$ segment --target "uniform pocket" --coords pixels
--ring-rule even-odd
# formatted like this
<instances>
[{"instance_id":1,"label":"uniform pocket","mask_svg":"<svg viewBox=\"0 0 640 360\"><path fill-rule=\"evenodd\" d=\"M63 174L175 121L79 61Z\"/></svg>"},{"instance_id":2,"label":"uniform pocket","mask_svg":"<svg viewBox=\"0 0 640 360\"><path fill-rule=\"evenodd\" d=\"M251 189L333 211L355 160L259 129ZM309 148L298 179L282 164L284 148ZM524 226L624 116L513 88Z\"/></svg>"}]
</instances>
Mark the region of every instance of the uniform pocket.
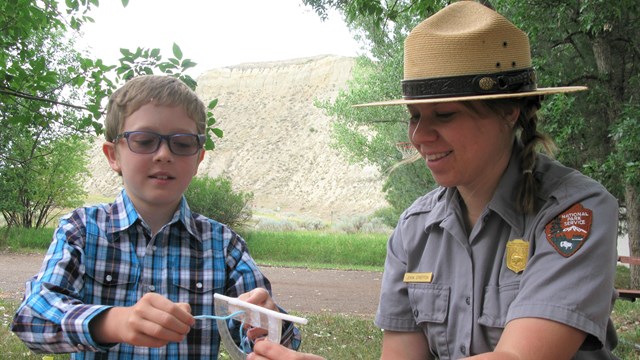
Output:
<instances>
[{"instance_id":1,"label":"uniform pocket","mask_svg":"<svg viewBox=\"0 0 640 360\"><path fill-rule=\"evenodd\" d=\"M478 320L479 324L490 327L504 328L508 310L511 304L516 297L519 291L519 282L514 282L499 286L487 286L484 293L483 300L482 314Z\"/></svg>"},{"instance_id":2,"label":"uniform pocket","mask_svg":"<svg viewBox=\"0 0 640 360\"><path fill-rule=\"evenodd\" d=\"M447 358L449 340L447 334L447 325L450 296L450 286L419 283L412 283L408 285L409 300L416 324L422 327L432 350L438 349L441 352L437 355L442 358Z\"/></svg>"},{"instance_id":3,"label":"uniform pocket","mask_svg":"<svg viewBox=\"0 0 640 360\"><path fill-rule=\"evenodd\" d=\"M408 287L409 299L413 314L417 324L426 323L444 323L447 318L449 305L450 287L448 286L429 284L419 284L411 283Z\"/></svg>"}]
</instances>

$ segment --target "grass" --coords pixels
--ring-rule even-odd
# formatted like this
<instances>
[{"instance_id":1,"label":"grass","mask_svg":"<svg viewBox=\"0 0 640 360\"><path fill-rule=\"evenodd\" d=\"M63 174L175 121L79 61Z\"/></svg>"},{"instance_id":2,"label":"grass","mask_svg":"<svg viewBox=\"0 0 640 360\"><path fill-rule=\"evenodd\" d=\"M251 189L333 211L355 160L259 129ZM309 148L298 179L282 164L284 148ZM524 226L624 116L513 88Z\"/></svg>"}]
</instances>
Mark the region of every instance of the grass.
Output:
<instances>
[{"instance_id":1,"label":"grass","mask_svg":"<svg viewBox=\"0 0 640 360\"><path fill-rule=\"evenodd\" d=\"M329 359L366 359L379 358L382 332L373 325L372 319L358 316L338 315L325 313L315 314L304 314L292 312L292 315L303 316L308 319L309 323L300 327L303 341L300 351L315 353ZM0 317L2 321L0 328L0 354L2 359L43 359L43 355L30 352L25 346L9 329L9 323L19 303L12 300L0 299ZM69 354L52 354L54 360L69 359ZM223 350L220 355L220 359L231 359Z\"/></svg>"},{"instance_id":2,"label":"grass","mask_svg":"<svg viewBox=\"0 0 640 360\"><path fill-rule=\"evenodd\" d=\"M349 234L309 231L278 232L256 231L243 233L252 255L259 264L295 267L369 270L382 271L387 234ZM382 332L373 325L372 318L355 316L338 315L330 313L308 314L293 314L306 317L310 322L300 327L304 339L301 351L314 353L329 359L368 359L379 358ZM640 342L640 301L632 302L620 300L615 303L612 318L618 332L619 343L615 353L620 359L631 360L640 360L640 351L637 347ZM32 230L12 230L0 229L0 250L8 250L22 252L44 252L48 247L54 229ZM42 355L33 354L9 331L8 326L18 304L14 301L0 298L0 317L2 321L0 328L0 352L2 359L43 359ZM629 269L619 265L616 276L616 287L629 287ZM53 360L68 359L69 355L54 355ZM220 359L229 359L228 355L221 353Z\"/></svg>"},{"instance_id":3,"label":"grass","mask_svg":"<svg viewBox=\"0 0 640 360\"><path fill-rule=\"evenodd\" d=\"M29 229L9 228L4 227L0 229L0 250L5 250L23 253L36 253L45 251L47 250L52 239L54 228Z\"/></svg>"},{"instance_id":4,"label":"grass","mask_svg":"<svg viewBox=\"0 0 640 360\"><path fill-rule=\"evenodd\" d=\"M258 263L266 265L296 267L382 271L385 259L387 234L350 234L327 232L309 231L277 232L256 231L243 234L251 254Z\"/></svg>"}]
</instances>

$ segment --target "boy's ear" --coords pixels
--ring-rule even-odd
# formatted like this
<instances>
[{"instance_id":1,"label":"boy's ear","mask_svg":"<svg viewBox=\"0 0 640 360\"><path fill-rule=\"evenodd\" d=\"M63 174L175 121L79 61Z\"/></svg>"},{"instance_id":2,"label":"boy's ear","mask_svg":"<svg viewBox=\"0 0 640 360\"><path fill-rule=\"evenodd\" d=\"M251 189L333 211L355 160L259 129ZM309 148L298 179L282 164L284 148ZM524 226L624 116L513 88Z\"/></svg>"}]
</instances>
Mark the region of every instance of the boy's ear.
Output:
<instances>
[{"instance_id":1,"label":"boy's ear","mask_svg":"<svg viewBox=\"0 0 640 360\"><path fill-rule=\"evenodd\" d=\"M117 173L120 175L122 174L118 159L117 158L116 150L115 148L116 144L109 142L104 142L102 148L103 152L105 155L111 168Z\"/></svg>"},{"instance_id":2,"label":"boy's ear","mask_svg":"<svg viewBox=\"0 0 640 360\"><path fill-rule=\"evenodd\" d=\"M195 171L194 176L198 174L197 173L199 168L200 163L203 161L206 151L203 149L201 149L197 156L197 165Z\"/></svg>"}]
</instances>

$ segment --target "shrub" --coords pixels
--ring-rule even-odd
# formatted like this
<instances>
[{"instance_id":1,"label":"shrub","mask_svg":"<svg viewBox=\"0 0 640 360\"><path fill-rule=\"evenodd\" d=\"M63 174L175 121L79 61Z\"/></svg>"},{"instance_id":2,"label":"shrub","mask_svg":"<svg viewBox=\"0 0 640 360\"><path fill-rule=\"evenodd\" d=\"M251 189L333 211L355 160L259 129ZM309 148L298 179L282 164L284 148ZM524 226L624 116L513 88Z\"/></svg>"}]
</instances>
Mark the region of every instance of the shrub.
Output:
<instances>
[{"instance_id":1,"label":"shrub","mask_svg":"<svg viewBox=\"0 0 640 360\"><path fill-rule=\"evenodd\" d=\"M389 233L393 230L384 223L382 218L375 216L365 216L363 215L343 220L333 225L333 228L338 231L350 234L359 233Z\"/></svg>"},{"instance_id":2,"label":"shrub","mask_svg":"<svg viewBox=\"0 0 640 360\"><path fill-rule=\"evenodd\" d=\"M234 192L230 180L224 177L213 178L205 176L203 177L195 177L185 193L186 198L192 211L203 215L234 228L243 226L252 218L252 213L250 203L253 199L253 193L247 192Z\"/></svg>"},{"instance_id":3,"label":"shrub","mask_svg":"<svg viewBox=\"0 0 640 360\"><path fill-rule=\"evenodd\" d=\"M386 207L377 210L373 216L380 219L385 225L391 228L395 228L396 225L403 210L399 210L393 207Z\"/></svg>"}]
</instances>

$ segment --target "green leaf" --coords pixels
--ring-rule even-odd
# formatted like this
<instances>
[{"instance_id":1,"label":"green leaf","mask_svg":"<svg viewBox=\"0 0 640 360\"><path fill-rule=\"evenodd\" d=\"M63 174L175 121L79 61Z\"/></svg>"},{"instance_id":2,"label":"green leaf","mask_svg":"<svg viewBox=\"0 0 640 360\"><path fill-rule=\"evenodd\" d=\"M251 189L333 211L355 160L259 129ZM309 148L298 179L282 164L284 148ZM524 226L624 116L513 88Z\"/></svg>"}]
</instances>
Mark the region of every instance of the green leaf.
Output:
<instances>
[{"instance_id":1,"label":"green leaf","mask_svg":"<svg viewBox=\"0 0 640 360\"><path fill-rule=\"evenodd\" d=\"M183 69L184 70L195 67L198 64L188 59L184 59L186 60L183 60L181 65Z\"/></svg>"},{"instance_id":2,"label":"green leaf","mask_svg":"<svg viewBox=\"0 0 640 360\"><path fill-rule=\"evenodd\" d=\"M207 108L211 110L212 109L213 109L217 106L218 102L218 101L217 97L216 99L211 100L208 105Z\"/></svg>"},{"instance_id":3,"label":"green leaf","mask_svg":"<svg viewBox=\"0 0 640 360\"><path fill-rule=\"evenodd\" d=\"M175 43L173 43L173 48L172 48L174 56L178 59L182 59L183 54L179 46Z\"/></svg>"},{"instance_id":4,"label":"green leaf","mask_svg":"<svg viewBox=\"0 0 640 360\"><path fill-rule=\"evenodd\" d=\"M215 148L215 144L212 139L208 137L205 143L205 147L204 145L205 150L214 150Z\"/></svg>"},{"instance_id":5,"label":"green leaf","mask_svg":"<svg viewBox=\"0 0 640 360\"><path fill-rule=\"evenodd\" d=\"M224 134L222 130L218 128L215 128L211 129L211 131L212 132L219 138L223 138L223 134Z\"/></svg>"}]
</instances>

